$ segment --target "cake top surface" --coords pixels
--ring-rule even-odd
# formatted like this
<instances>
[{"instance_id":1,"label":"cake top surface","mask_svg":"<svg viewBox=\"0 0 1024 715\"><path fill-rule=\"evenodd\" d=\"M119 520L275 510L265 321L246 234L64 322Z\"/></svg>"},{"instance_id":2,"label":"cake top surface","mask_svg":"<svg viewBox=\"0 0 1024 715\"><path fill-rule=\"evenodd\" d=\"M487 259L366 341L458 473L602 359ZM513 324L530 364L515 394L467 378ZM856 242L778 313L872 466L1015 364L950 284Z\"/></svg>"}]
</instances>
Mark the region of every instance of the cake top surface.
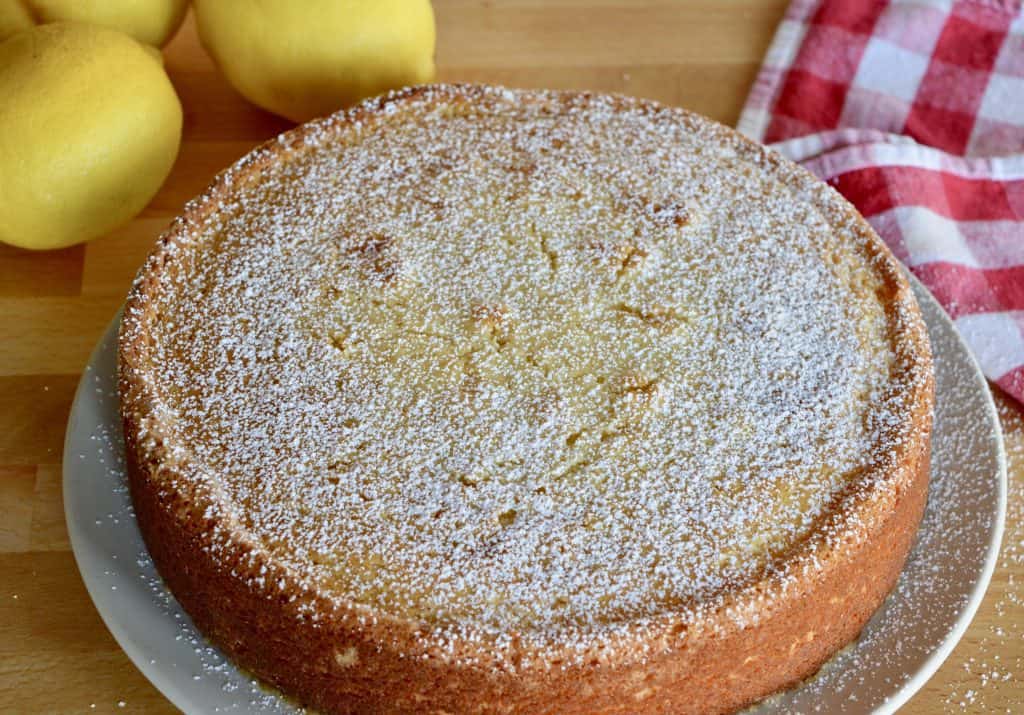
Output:
<instances>
[{"instance_id":1,"label":"cake top surface","mask_svg":"<svg viewBox=\"0 0 1024 715\"><path fill-rule=\"evenodd\" d=\"M453 637L565 643L699 607L727 591L786 570L788 559L850 494L882 487L910 411L907 384L925 378L902 348L901 332L920 329L910 297L893 302L892 260L832 191L723 128L683 112L616 97L445 87L423 89L305 127L223 175L219 195L178 228L140 275L122 339L146 333L145 359L131 368L150 402L140 421L141 440L157 432L179 478L203 484L215 495L210 518L243 533L279 565L326 596Z\"/></svg>"}]
</instances>

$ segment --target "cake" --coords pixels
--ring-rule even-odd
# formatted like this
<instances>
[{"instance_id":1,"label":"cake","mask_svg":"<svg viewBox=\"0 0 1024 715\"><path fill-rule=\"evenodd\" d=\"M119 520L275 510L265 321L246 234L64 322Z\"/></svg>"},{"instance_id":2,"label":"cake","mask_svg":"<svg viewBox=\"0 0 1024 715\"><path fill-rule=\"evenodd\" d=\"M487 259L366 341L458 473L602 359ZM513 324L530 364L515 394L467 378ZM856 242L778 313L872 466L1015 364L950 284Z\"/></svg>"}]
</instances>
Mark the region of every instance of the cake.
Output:
<instances>
[{"instance_id":1,"label":"cake","mask_svg":"<svg viewBox=\"0 0 1024 715\"><path fill-rule=\"evenodd\" d=\"M130 290L120 332L119 377L130 486L139 525L159 573L201 632L241 666L302 704L334 713L675 713L733 711L801 681L855 637L896 582L922 515L927 492L933 377L928 341L918 307L894 258L855 210L832 189L772 152L705 118L648 101L599 94L438 85L408 89L286 132L225 171L164 233Z\"/></svg>"}]
</instances>

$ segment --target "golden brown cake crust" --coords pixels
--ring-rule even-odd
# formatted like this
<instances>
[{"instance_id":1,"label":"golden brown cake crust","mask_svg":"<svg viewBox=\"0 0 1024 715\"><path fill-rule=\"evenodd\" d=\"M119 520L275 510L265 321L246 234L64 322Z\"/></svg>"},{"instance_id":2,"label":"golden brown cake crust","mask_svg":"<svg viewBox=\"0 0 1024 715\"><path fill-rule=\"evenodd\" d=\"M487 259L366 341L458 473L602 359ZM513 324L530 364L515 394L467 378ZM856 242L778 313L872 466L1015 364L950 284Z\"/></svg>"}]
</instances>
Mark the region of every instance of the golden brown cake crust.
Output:
<instances>
[{"instance_id":1,"label":"golden brown cake crust","mask_svg":"<svg viewBox=\"0 0 1024 715\"><path fill-rule=\"evenodd\" d=\"M887 308L898 389L907 408L900 434L883 461L885 474L871 476L871 489L858 482L817 522L814 535L788 554L789 569L727 593L697 619L661 615L616 640L599 655L582 661L549 647L538 653L512 642L501 658L490 658L486 641L447 641L445 649L424 647L420 624L366 611L360 604L342 604L317 592L209 507L217 500L208 481L193 478L189 468L165 442L164 413L145 373L161 368L149 360L160 276L185 252L189 236L240 186L259 179L261 170L302 149L305 137L387 114L387 107L425 98L485 101L491 89L442 86L412 89L295 130L257 150L218 179L165 233L130 293L120 336L120 386L131 491L140 527L159 572L199 629L238 663L300 701L329 712L350 713L675 713L732 711L809 676L838 649L853 639L893 586L912 543L926 502L933 385L927 336L910 290L891 254L852 207L805 172L726 129L678 110L679 121L692 123L735 146L815 204L825 214L851 227L882 283L879 294ZM655 105L623 98L614 100L630 107ZM588 95L574 94L573 101L586 101Z\"/></svg>"}]
</instances>

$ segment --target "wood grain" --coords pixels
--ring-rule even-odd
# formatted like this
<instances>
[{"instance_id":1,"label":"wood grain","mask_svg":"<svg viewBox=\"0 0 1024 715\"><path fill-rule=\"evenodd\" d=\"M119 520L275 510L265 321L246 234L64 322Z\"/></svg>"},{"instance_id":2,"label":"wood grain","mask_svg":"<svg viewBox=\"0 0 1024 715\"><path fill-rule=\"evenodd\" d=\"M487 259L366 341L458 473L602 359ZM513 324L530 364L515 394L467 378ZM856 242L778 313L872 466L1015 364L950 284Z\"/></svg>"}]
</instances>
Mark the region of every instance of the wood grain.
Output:
<instances>
[{"instance_id":1,"label":"wood grain","mask_svg":"<svg viewBox=\"0 0 1024 715\"><path fill-rule=\"evenodd\" d=\"M78 377L92 348L120 304L134 274L163 226L223 168L290 124L248 105L227 84L201 49L190 19L165 52L167 68L185 107L184 140L180 156L166 185L137 219L92 244L40 255L0 246L0 670L0 710L18 712L176 712L138 672L106 631L87 595L70 552L63 519L60 460L65 421ZM690 108L733 124L788 0L437 0L439 79L482 81L529 87L585 88L630 93ZM1024 446L1024 415L1019 407L997 393L1010 459L1010 514L1004 551L992 587L966 636L939 672L905 708L906 713L977 711L1017 712L1024 708Z\"/></svg>"}]
</instances>

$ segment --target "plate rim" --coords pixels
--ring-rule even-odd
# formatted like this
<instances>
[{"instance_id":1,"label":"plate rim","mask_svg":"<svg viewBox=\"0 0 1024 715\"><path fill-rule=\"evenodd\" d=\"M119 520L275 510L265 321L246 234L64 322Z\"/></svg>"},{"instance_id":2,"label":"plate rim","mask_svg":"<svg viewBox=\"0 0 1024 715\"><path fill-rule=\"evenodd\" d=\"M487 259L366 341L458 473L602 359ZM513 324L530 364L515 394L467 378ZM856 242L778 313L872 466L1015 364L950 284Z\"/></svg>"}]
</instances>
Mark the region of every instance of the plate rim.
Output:
<instances>
[{"instance_id":1,"label":"plate rim","mask_svg":"<svg viewBox=\"0 0 1024 715\"><path fill-rule=\"evenodd\" d=\"M99 604L104 600L98 597L99 585L89 569L84 569L82 564L85 539L79 524L79 515L75 514L69 494L74 490L71 484L73 478L70 455L74 431L73 427L77 424L80 405L88 388L87 380L99 359L105 343L110 335L119 331L124 308L124 303L107 324L92 351L79 379L72 402L64 435L62 455L62 498L64 510L64 519L75 564L95 610L97 611L104 625L135 668L174 706L186 713L191 713L197 704L188 699L184 691L173 687L171 679L163 677L160 671L136 645L124 626L114 618L111 610Z\"/></svg>"},{"instance_id":2,"label":"plate rim","mask_svg":"<svg viewBox=\"0 0 1024 715\"><path fill-rule=\"evenodd\" d=\"M917 671L899 690L884 701L874 712L880 715L891 715L910 700L936 673L962 639L973 620L990 586L1004 538L1008 493L1007 460L1002 427L989 384L983 373L975 355L946 311L920 280L901 264L902 272L909 282L918 301L931 303L938 320L948 328L968 358L973 369L971 378L976 388L980 388L984 395L985 410L994 425L993 434L996 446L997 480L998 493L994 533L989 543L980 577L971 592L969 599L950 631Z\"/></svg>"}]
</instances>

